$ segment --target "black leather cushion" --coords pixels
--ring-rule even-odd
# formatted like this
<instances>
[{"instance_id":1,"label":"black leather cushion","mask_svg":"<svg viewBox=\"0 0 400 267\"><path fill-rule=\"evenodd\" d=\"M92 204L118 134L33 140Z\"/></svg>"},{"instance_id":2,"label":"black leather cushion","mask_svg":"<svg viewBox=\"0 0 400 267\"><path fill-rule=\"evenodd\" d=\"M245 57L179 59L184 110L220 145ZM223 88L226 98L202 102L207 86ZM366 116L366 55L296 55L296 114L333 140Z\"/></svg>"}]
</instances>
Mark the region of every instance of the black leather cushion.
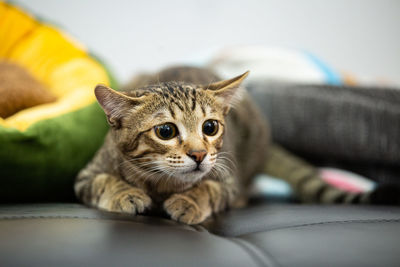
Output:
<instances>
[{"instance_id":1,"label":"black leather cushion","mask_svg":"<svg viewBox=\"0 0 400 267\"><path fill-rule=\"evenodd\" d=\"M182 225L166 219L152 217L119 215L95 210L76 204L48 204L46 205L26 205L0 206L0 252L1 266L173 266L341 266L398 266L400 259L398 251L400 244L400 208L390 207L350 206L262 205L232 211L221 215L208 222L207 227Z\"/></svg>"},{"instance_id":2,"label":"black leather cushion","mask_svg":"<svg viewBox=\"0 0 400 267\"><path fill-rule=\"evenodd\" d=\"M251 245L268 258L268 262L273 262L273 266L400 266L400 256L398 252L400 245L400 207L354 206L291 205L263 205L232 212L220 217L209 226L214 233L227 236L233 236Z\"/></svg>"},{"instance_id":3,"label":"black leather cushion","mask_svg":"<svg viewBox=\"0 0 400 267\"><path fill-rule=\"evenodd\" d=\"M64 205L53 204L36 206L5 206L0 209L0 252L1 266L197 266L232 266L236 265L245 266L257 266L256 262L248 252L237 242L210 234L202 228L192 227L178 224L168 220L141 216L133 217L97 211L76 204Z\"/></svg>"}]
</instances>

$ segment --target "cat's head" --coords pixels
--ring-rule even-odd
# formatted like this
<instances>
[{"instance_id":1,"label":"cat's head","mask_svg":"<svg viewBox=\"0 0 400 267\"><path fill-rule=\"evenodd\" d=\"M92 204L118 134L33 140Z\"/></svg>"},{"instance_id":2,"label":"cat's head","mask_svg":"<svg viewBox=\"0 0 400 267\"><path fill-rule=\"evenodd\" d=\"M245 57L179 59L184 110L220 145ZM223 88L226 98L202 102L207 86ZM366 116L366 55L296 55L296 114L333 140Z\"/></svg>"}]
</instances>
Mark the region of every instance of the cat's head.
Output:
<instances>
[{"instance_id":1,"label":"cat's head","mask_svg":"<svg viewBox=\"0 0 400 267\"><path fill-rule=\"evenodd\" d=\"M224 131L226 130L225 118L234 101L238 99L240 92L240 84L248 74L247 72L232 79L205 85L196 85L180 82L170 82L153 85L127 92L118 92L102 85L98 85L95 90L95 94L106 115L111 128L111 134L116 146L129 164L128 168L146 175L151 179L169 179L187 184L197 182L214 168L217 160L218 152L222 147Z\"/></svg>"}]
</instances>

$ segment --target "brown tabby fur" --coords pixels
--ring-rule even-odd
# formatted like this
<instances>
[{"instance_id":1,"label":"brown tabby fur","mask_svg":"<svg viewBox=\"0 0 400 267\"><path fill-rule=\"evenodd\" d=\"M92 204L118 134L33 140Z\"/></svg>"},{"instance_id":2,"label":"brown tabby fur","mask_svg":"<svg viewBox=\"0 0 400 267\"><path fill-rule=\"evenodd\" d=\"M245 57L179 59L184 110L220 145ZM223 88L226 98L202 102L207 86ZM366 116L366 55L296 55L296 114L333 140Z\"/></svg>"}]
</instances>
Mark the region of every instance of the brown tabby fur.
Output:
<instances>
[{"instance_id":1,"label":"brown tabby fur","mask_svg":"<svg viewBox=\"0 0 400 267\"><path fill-rule=\"evenodd\" d=\"M16 113L21 110L38 105L52 102L56 100L56 97L49 92L46 88L23 68L15 64L7 62L0 62L0 117L6 118Z\"/></svg>"},{"instance_id":2,"label":"brown tabby fur","mask_svg":"<svg viewBox=\"0 0 400 267\"><path fill-rule=\"evenodd\" d=\"M202 222L213 213L217 213L227 208L245 205L248 196L247 191L253 176L259 172L267 173L285 180L291 185L298 198L303 202L336 203L364 203L399 204L399 189L393 187L378 189L371 193L350 193L339 190L323 182L315 168L292 155L276 144L270 144L269 131L266 122L246 92L240 86L247 73L229 80L218 82L218 77L208 70L188 67L178 67L167 69L155 75L142 75L135 79L119 93L99 84L94 91L97 98L104 110L111 128L102 147L91 162L79 173L75 185L75 193L86 204L104 210L134 214L163 209L172 219L189 224L196 224ZM154 127L167 122L173 123L178 126L179 135L168 141L164 141L156 136ZM216 135L212 137L201 134L201 124L208 119L219 120L220 128ZM192 151L207 151L201 175L193 169L194 161L188 155Z\"/></svg>"},{"instance_id":3,"label":"brown tabby fur","mask_svg":"<svg viewBox=\"0 0 400 267\"><path fill-rule=\"evenodd\" d=\"M141 213L148 209L156 209L162 207L173 219L190 224L200 223L213 213L216 213L230 206L242 205L246 197L246 189L254 175L263 169L269 140L267 128L259 113L246 94L241 95L240 103L234 109L230 109L231 101L235 101L241 91L240 84L247 74L242 75L230 80L217 83L209 83L218 79L214 74L206 70L191 68L177 68L163 71L150 82L164 81L157 84L143 87L135 85L118 93L101 85L96 88L96 95L108 118L111 128L103 146L89 165L78 174L75 190L79 198L86 204L110 211L133 213ZM186 178L172 172L184 162L192 161L187 155L188 151L205 149L209 158L208 163L214 167L202 176L188 173ZM185 131L171 141L165 142L156 137L153 127L166 122L173 122ZM212 139L202 134L197 130L204 120L211 118L217 120L221 123L219 131ZM156 165L161 161L170 168L169 172L160 171ZM182 82L163 82L173 80Z\"/></svg>"}]
</instances>

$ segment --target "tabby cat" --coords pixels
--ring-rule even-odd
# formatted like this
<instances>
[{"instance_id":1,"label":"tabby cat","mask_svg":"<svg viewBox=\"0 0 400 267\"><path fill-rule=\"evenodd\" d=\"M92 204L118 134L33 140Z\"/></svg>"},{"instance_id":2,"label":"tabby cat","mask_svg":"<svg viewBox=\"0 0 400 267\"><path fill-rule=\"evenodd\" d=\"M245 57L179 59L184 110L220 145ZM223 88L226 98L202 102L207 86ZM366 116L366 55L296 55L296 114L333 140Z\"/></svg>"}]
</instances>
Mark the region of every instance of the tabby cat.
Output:
<instances>
[{"instance_id":1,"label":"tabby cat","mask_svg":"<svg viewBox=\"0 0 400 267\"><path fill-rule=\"evenodd\" d=\"M255 173L264 172L288 180L302 202L343 203L355 203L386 202L385 194L380 194L354 194L341 191L326 184L322 181L313 167L291 155L270 141L267 124L241 84L248 72L234 78L222 81L209 70L190 67L177 67L167 69L155 75L141 75L121 91L117 92L103 85L98 85L95 89L96 98L105 112L110 129L103 145L94 158L78 175L75 185L76 196L86 204L103 210L133 214L156 210L162 210L174 220L189 224L199 224L212 215L230 207L239 207L245 205L248 197L247 190Z\"/></svg>"}]
</instances>

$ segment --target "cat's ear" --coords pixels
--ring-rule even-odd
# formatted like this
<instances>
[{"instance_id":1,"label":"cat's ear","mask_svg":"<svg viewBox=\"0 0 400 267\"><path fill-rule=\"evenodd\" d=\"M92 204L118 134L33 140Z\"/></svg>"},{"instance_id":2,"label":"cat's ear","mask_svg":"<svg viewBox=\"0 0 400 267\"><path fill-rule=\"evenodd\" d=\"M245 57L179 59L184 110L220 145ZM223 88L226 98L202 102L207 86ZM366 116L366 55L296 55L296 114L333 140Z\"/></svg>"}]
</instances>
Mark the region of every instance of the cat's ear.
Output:
<instances>
[{"instance_id":1,"label":"cat's ear","mask_svg":"<svg viewBox=\"0 0 400 267\"><path fill-rule=\"evenodd\" d=\"M119 128L121 125L121 120L124 114L127 114L127 111L133 109L142 103L143 103L143 97L136 98L127 96L108 87L104 85L100 84L96 86L94 91L98 102L103 109L107 117L107 120L110 125L115 128Z\"/></svg>"},{"instance_id":2,"label":"cat's ear","mask_svg":"<svg viewBox=\"0 0 400 267\"><path fill-rule=\"evenodd\" d=\"M214 97L224 108L224 113L227 113L236 100L240 99L240 86L243 81L248 75L250 71L248 71L238 76L231 79L225 80L210 84L203 88L211 92Z\"/></svg>"}]
</instances>

